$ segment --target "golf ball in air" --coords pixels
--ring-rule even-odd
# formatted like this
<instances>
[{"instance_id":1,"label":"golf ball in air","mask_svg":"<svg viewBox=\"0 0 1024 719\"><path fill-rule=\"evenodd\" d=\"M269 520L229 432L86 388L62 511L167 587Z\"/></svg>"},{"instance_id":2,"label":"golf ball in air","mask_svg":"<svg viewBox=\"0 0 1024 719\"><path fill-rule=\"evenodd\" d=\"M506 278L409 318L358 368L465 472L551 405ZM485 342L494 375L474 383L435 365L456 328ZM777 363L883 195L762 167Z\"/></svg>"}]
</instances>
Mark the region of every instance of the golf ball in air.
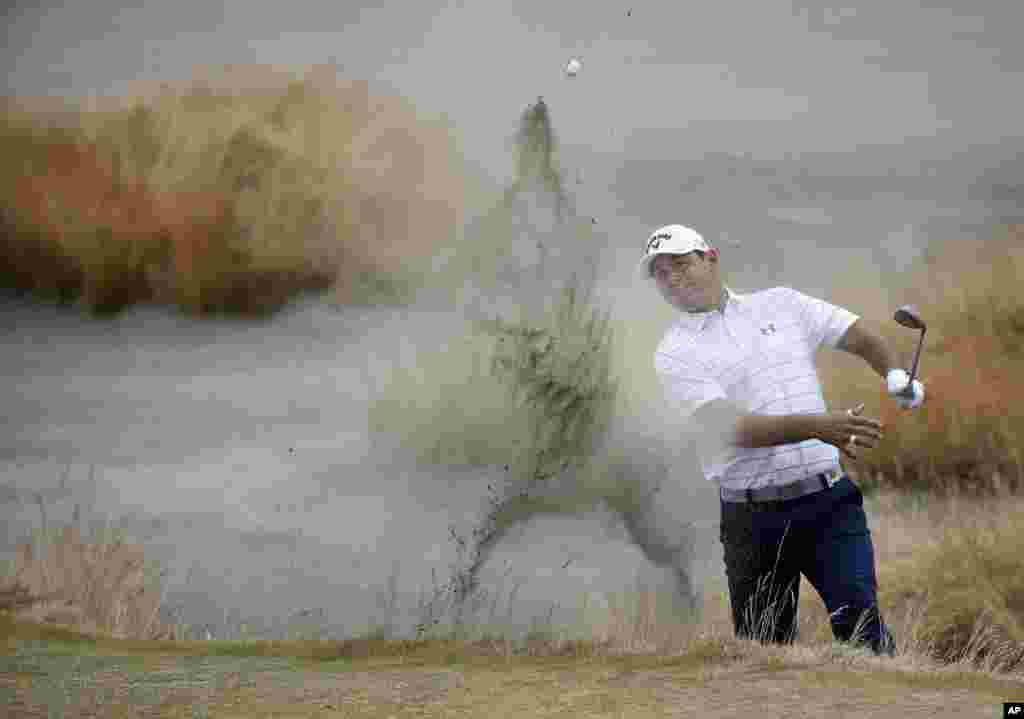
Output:
<instances>
[{"instance_id":1,"label":"golf ball in air","mask_svg":"<svg viewBox=\"0 0 1024 719\"><path fill-rule=\"evenodd\" d=\"M580 71L582 64L579 59L575 58L571 58L566 67L566 73L571 77L576 75Z\"/></svg>"}]
</instances>

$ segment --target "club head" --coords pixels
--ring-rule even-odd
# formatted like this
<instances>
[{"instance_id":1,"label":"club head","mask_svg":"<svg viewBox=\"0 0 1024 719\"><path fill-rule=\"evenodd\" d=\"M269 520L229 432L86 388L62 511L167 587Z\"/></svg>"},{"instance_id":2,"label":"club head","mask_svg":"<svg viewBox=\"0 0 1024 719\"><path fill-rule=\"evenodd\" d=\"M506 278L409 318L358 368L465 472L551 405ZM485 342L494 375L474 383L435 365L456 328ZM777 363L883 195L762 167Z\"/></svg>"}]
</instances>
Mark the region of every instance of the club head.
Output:
<instances>
[{"instance_id":1,"label":"club head","mask_svg":"<svg viewBox=\"0 0 1024 719\"><path fill-rule=\"evenodd\" d=\"M915 306L911 305L905 305L898 308L894 315L894 320L898 323L909 328L922 331L926 329L926 325Z\"/></svg>"}]
</instances>

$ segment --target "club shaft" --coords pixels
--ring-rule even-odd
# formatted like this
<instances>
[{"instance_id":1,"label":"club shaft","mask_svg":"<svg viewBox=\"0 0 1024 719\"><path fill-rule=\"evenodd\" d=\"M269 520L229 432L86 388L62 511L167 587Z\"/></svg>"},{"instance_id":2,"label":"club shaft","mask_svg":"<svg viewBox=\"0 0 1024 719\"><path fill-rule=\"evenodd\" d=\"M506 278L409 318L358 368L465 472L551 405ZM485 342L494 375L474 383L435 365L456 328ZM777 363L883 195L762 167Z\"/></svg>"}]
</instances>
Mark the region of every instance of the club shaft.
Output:
<instances>
[{"instance_id":1,"label":"club shaft","mask_svg":"<svg viewBox=\"0 0 1024 719\"><path fill-rule=\"evenodd\" d=\"M913 395L913 390L912 385L916 377L920 356L922 350L925 333L926 330L922 330L920 336L918 345L916 349L912 365L909 382L904 392L905 396L912 397Z\"/></svg>"}]
</instances>

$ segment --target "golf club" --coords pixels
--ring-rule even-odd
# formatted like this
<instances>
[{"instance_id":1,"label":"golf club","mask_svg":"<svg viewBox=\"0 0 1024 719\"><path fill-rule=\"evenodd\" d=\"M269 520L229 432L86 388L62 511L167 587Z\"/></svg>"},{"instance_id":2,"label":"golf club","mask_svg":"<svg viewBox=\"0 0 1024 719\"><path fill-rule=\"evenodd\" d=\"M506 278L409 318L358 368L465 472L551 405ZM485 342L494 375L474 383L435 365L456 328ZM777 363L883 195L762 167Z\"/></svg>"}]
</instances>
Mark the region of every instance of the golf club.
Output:
<instances>
[{"instance_id":1,"label":"golf club","mask_svg":"<svg viewBox=\"0 0 1024 719\"><path fill-rule=\"evenodd\" d=\"M920 335L918 345L914 357L909 381L902 394L907 397L913 397L913 391L912 386L917 372L920 355L926 330L926 324L922 319L916 307L912 305L905 305L898 308L894 315L894 320L903 326L913 329L920 330Z\"/></svg>"}]
</instances>

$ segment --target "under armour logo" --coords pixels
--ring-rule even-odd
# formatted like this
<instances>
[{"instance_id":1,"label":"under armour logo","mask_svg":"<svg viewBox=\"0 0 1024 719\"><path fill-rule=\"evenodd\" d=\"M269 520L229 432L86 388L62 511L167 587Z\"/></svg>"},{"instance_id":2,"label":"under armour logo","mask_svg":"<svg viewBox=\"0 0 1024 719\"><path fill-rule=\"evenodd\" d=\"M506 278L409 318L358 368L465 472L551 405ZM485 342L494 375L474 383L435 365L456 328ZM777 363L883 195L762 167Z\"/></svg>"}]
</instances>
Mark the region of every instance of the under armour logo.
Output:
<instances>
[{"instance_id":1,"label":"under armour logo","mask_svg":"<svg viewBox=\"0 0 1024 719\"><path fill-rule=\"evenodd\" d=\"M765 328L760 329L762 335L768 335L776 333L776 328L773 323L769 323L769 325Z\"/></svg>"}]
</instances>

